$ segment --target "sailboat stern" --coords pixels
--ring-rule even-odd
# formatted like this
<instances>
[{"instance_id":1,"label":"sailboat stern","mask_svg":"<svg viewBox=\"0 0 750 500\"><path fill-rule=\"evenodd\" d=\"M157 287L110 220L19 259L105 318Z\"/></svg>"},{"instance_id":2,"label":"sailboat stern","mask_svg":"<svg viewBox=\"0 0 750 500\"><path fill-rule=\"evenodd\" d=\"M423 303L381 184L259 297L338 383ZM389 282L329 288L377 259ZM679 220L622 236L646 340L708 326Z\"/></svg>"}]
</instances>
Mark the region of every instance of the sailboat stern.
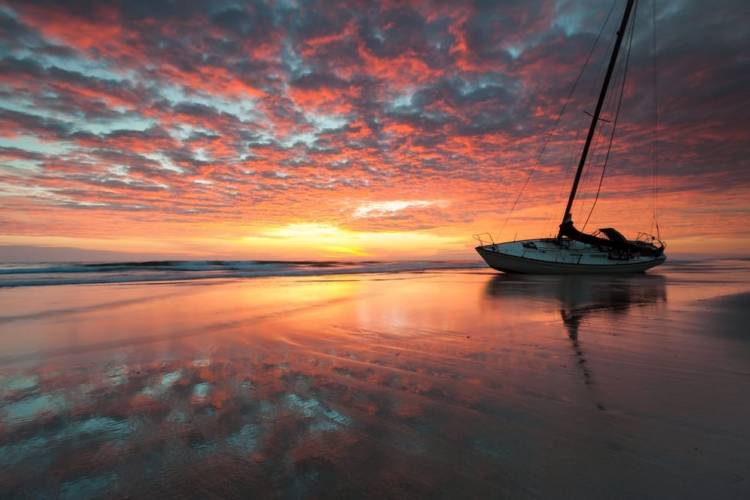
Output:
<instances>
[{"instance_id":1,"label":"sailboat stern","mask_svg":"<svg viewBox=\"0 0 750 500\"><path fill-rule=\"evenodd\" d=\"M649 234L640 232L635 240L627 240L619 231L611 227L600 229L593 234L584 233L575 227L572 219L568 216L560 226L558 239L566 238L602 249L607 249L611 255L617 255L620 260L638 256L652 256L657 257L664 254L665 246L664 242Z\"/></svg>"}]
</instances>

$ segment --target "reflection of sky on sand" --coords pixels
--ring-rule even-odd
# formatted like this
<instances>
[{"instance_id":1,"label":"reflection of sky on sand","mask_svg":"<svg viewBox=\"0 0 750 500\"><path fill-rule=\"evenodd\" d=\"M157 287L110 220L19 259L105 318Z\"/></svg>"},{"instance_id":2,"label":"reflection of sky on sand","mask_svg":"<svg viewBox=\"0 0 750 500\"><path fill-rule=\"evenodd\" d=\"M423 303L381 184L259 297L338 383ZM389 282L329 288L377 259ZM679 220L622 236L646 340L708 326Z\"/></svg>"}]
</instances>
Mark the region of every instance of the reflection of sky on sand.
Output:
<instances>
[{"instance_id":1,"label":"reflection of sky on sand","mask_svg":"<svg viewBox=\"0 0 750 500\"><path fill-rule=\"evenodd\" d=\"M51 287L34 289L37 297L49 296L49 312L33 318L31 306L20 312L2 307L0 323L0 495L95 496L266 496L430 496L437 488L444 496L549 496L561 491L600 497L617 490L635 496L701 497L716 491L732 495L748 492L750 441L746 433L748 358L735 354L748 346L728 337L708 336L693 301L748 290L735 269L728 275L675 268L660 276L609 279L517 278L473 271L299 279L293 278L149 285ZM13 303L28 290L0 290Z\"/></svg>"}]
</instances>

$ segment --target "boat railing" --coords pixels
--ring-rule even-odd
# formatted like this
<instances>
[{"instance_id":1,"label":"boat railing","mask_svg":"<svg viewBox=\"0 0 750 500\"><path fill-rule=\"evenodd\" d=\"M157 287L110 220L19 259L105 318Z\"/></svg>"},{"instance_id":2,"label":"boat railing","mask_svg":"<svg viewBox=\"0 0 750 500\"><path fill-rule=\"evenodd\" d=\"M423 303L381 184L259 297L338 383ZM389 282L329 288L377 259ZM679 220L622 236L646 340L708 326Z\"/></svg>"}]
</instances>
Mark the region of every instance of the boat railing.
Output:
<instances>
[{"instance_id":1,"label":"boat railing","mask_svg":"<svg viewBox=\"0 0 750 500\"><path fill-rule=\"evenodd\" d=\"M481 233L472 235L475 240L479 242L479 246L495 246L495 243L491 233L485 232L487 233Z\"/></svg>"}]
</instances>

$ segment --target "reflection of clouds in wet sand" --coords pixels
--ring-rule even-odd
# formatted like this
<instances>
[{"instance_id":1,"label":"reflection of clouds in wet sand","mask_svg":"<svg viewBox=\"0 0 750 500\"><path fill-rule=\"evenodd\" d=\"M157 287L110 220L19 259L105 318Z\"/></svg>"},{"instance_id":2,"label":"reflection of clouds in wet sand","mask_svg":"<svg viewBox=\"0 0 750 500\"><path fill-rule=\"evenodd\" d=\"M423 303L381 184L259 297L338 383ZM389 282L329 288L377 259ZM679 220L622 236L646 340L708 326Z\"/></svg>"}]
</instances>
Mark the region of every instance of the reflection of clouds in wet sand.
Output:
<instances>
[{"instance_id":1,"label":"reflection of clouds in wet sand","mask_svg":"<svg viewBox=\"0 0 750 500\"><path fill-rule=\"evenodd\" d=\"M301 394L285 391L292 388L277 385L277 370L282 360L263 355L259 358L214 359L209 363L159 363L111 368L102 373L102 379L91 378L82 372L76 374L50 373L37 377L38 383L16 381L13 385L18 402L3 406L0 462L5 470L19 468L14 477L2 477L3 492L13 492L45 470L56 470L59 477L76 477L79 470L119 470L118 481L136 480L131 475L146 474L145 466L161 468L165 472L178 475L182 466L192 460L241 460L250 468L258 457L302 452L298 447L321 433L335 433L354 424L349 417L318 399L310 389ZM42 484L39 492L53 494L56 487L71 491L99 484L95 475L80 483ZM125 380L115 385L109 384L107 372L116 372ZM138 464L137 457L145 452L147 456L158 452L145 464ZM57 392L43 392L45 387L58 387ZM123 491L139 491L137 486L129 485ZM39 461L40 453L44 453L46 459Z\"/></svg>"},{"instance_id":2,"label":"reflection of clouds in wet sand","mask_svg":"<svg viewBox=\"0 0 750 500\"><path fill-rule=\"evenodd\" d=\"M278 279L223 283L215 286L181 286L182 295L153 304L140 298L154 293L152 286L117 287L118 305L106 315L93 294L60 304L74 310L62 324L47 317L0 323L0 340L21 327L32 339L7 347L0 367L0 495L95 496L255 496L430 497L437 491L446 496L552 497L558 491L604 496L614 488L663 496L677 492L687 497L720 487L721 472L706 472L702 483L686 478L683 470L700 470L701 457L681 453L683 442L699 448L723 438L707 430L714 421L689 420L701 404L678 390L701 382L689 373L714 346L702 342L703 337L677 337L668 310L666 280L656 277L601 280L531 279L470 272L335 279ZM743 440L735 437L721 470L737 473L744 465ZM724 406L741 387L733 373L726 372ZM608 412L600 412L592 401L606 405ZM111 321L121 329L108 331Z\"/></svg>"},{"instance_id":3,"label":"reflection of clouds in wet sand","mask_svg":"<svg viewBox=\"0 0 750 500\"><path fill-rule=\"evenodd\" d=\"M363 464L385 469L380 479L369 479L382 494L410 485L423 492L440 477L425 473L420 480L409 476L415 460L426 460L442 471L444 459L424 458L437 447L447 449L454 440L466 441L466 452L494 460L490 436L479 439L455 428L454 419L470 407L481 408L487 397L465 391L463 384L472 368L463 366L464 355L450 346L467 339L461 331L414 327L407 305L385 301L371 308L361 329L349 322L363 317L361 303L354 308L336 285L326 289L324 283L306 287L310 293L322 286L324 293L307 295L300 307L278 306L275 314L237 308L236 314L193 327L199 333L152 336L144 343L141 328L134 328L134 336L107 343L98 336L78 337L79 344L7 359L5 371L18 373L13 384L16 399L41 408L11 417L4 414L2 442L20 472L0 482L10 492L32 481L34 473L55 470L54 478L38 484L39 492L77 491L115 488L118 492L138 494L141 475L167 488L199 479L216 487L234 482L269 493L287 487L299 493L336 485L337 491L355 491L355 479L373 475ZM14 369L18 361L46 357L46 367ZM195 468L199 465L218 474L214 484ZM47 460L38 460L40 448L46 451ZM276 290L274 294L288 296L290 290ZM345 290L349 296L358 296L359 290ZM469 381L481 390L481 380ZM452 428L448 441L442 434ZM390 314L380 314L384 306Z\"/></svg>"}]
</instances>

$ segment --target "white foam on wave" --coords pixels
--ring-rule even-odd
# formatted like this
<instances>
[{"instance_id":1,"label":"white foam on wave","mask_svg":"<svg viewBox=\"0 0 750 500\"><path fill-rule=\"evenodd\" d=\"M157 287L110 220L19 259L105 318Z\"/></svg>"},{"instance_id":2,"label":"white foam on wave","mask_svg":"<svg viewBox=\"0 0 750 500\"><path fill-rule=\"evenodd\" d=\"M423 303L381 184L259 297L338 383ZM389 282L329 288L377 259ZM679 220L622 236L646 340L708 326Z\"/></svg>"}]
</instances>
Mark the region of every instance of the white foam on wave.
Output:
<instances>
[{"instance_id":1,"label":"white foam on wave","mask_svg":"<svg viewBox=\"0 0 750 500\"><path fill-rule=\"evenodd\" d=\"M388 262L384 261L356 262L326 261L152 261L118 263L22 264L0 265L0 287L41 286L57 285L122 283L187 280L211 278L240 278L286 276L304 276L346 274L414 272L445 269L478 268L485 267L481 262L432 261L408 261Z\"/></svg>"}]
</instances>

